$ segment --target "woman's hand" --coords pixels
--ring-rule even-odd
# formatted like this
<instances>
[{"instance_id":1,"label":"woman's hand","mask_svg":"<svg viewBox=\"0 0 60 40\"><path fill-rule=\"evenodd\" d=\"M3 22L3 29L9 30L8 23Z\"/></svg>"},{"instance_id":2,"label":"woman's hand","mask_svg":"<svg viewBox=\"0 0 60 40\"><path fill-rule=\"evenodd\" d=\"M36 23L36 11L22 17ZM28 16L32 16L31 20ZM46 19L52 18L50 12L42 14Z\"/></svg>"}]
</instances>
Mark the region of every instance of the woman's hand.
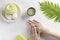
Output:
<instances>
[{"instance_id":1,"label":"woman's hand","mask_svg":"<svg viewBox=\"0 0 60 40\"><path fill-rule=\"evenodd\" d=\"M43 25L37 21L35 20L31 20L33 21L29 20L28 22L30 26L36 27L36 29L40 31L42 33L47 30L44 26L43 28Z\"/></svg>"},{"instance_id":2,"label":"woman's hand","mask_svg":"<svg viewBox=\"0 0 60 40\"><path fill-rule=\"evenodd\" d=\"M34 20L33 21L29 20L28 22L30 26L30 40L40 40L40 34L41 32L40 27L39 24L40 26L39 22L38 22Z\"/></svg>"},{"instance_id":3,"label":"woman's hand","mask_svg":"<svg viewBox=\"0 0 60 40\"><path fill-rule=\"evenodd\" d=\"M40 40L40 34L42 33L50 35L57 38L59 40L60 40L60 34L58 33L45 28L44 26L43 28L43 25L35 20L31 20L33 21L29 20L28 22L30 26L30 39L33 40Z\"/></svg>"}]
</instances>

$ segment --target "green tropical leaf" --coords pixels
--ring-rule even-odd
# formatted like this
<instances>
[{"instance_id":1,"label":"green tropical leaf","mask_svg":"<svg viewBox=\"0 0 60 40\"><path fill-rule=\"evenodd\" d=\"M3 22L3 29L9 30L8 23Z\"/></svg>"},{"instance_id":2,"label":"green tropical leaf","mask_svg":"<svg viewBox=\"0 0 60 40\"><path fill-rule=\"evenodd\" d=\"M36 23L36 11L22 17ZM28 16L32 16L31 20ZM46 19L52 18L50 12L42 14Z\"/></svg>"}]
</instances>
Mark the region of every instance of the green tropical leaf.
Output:
<instances>
[{"instance_id":1,"label":"green tropical leaf","mask_svg":"<svg viewBox=\"0 0 60 40\"><path fill-rule=\"evenodd\" d=\"M46 16L50 19L54 19L54 21L59 22L60 22L60 8L58 4L55 4L51 2L45 1L40 3L39 3L41 10L41 12L42 10L44 15L45 13L45 17Z\"/></svg>"}]
</instances>

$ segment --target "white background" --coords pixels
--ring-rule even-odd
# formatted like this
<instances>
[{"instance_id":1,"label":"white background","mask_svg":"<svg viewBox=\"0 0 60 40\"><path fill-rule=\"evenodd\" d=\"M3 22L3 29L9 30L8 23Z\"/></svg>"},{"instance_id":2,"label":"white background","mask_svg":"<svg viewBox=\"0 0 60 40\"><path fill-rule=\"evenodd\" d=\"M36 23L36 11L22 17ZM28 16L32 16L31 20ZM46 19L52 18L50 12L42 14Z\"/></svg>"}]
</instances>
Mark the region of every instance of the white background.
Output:
<instances>
[{"instance_id":1,"label":"white background","mask_svg":"<svg viewBox=\"0 0 60 40\"><path fill-rule=\"evenodd\" d=\"M4 7L4 5L8 4L6 3L14 2L18 4L21 9L20 17L16 22L12 23L8 23L3 20L1 16L0 19L0 40L13 40L15 36L21 33L28 39L29 37L29 33L28 30L29 32L28 28L29 29L26 22L27 22L28 19L33 20L34 19L38 21L44 25L44 26L50 30L57 31L55 32L60 33L60 23L56 23L52 20L50 20L43 15L41 9L40 11L39 4L38 3L46 0L0 0L0 13L2 13L2 7ZM27 16L26 13L27 15L27 9L30 7L34 7L36 10L36 15L32 17ZM59 0L48 0L54 3L58 3L60 6ZM49 40L53 40L53 38L50 38L46 37L42 39ZM54 38L54 40L55 40L55 39Z\"/></svg>"}]
</instances>

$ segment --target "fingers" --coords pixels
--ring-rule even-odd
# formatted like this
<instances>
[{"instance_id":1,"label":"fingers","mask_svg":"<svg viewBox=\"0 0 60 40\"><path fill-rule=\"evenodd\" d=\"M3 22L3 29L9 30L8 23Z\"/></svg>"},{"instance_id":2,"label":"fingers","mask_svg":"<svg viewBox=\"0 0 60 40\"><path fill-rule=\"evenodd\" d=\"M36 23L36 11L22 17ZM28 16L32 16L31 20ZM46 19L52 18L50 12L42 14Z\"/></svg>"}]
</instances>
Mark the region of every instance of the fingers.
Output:
<instances>
[{"instance_id":1,"label":"fingers","mask_svg":"<svg viewBox=\"0 0 60 40\"><path fill-rule=\"evenodd\" d=\"M33 22L38 23L40 23L38 21L34 20L33 21Z\"/></svg>"},{"instance_id":2,"label":"fingers","mask_svg":"<svg viewBox=\"0 0 60 40\"><path fill-rule=\"evenodd\" d=\"M33 26L38 26L38 24L38 23L40 23L35 20L31 21L32 20L28 20L29 25L32 25L33 23Z\"/></svg>"},{"instance_id":3,"label":"fingers","mask_svg":"<svg viewBox=\"0 0 60 40\"><path fill-rule=\"evenodd\" d=\"M38 24L42 25L41 24L41 23L35 20L32 21L37 25Z\"/></svg>"},{"instance_id":4,"label":"fingers","mask_svg":"<svg viewBox=\"0 0 60 40\"><path fill-rule=\"evenodd\" d=\"M30 22L34 24L37 24L32 20L33 21L30 20L27 21Z\"/></svg>"},{"instance_id":5,"label":"fingers","mask_svg":"<svg viewBox=\"0 0 60 40\"><path fill-rule=\"evenodd\" d=\"M29 19L28 23L32 28L32 26L35 27L34 23L30 20Z\"/></svg>"},{"instance_id":6,"label":"fingers","mask_svg":"<svg viewBox=\"0 0 60 40\"><path fill-rule=\"evenodd\" d=\"M37 35L37 32L38 32L38 36L40 33L40 32L37 31L39 31L41 30L37 30L40 28L36 29L37 22L38 23L40 23L34 20L33 21L29 20L28 21L28 22L31 27L31 33L32 33L36 35Z\"/></svg>"},{"instance_id":7,"label":"fingers","mask_svg":"<svg viewBox=\"0 0 60 40\"><path fill-rule=\"evenodd\" d=\"M30 35L31 35L35 36L37 32L36 33L36 29L34 23L30 20L29 19L28 23L30 26Z\"/></svg>"},{"instance_id":8,"label":"fingers","mask_svg":"<svg viewBox=\"0 0 60 40\"><path fill-rule=\"evenodd\" d=\"M29 20L28 19L28 23L30 26L30 37L31 37L35 40L36 40L37 37L37 39L40 38L40 29L37 29L39 28L35 26L40 22L38 22L34 20L33 21Z\"/></svg>"},{"instance_id":9,"label":"fingers","mask_svg":"<svg viewBox=\"0 0 60 40\"><path fill-rule=\"evenodd\" d=\"M38 21L34 20L30 21L32 20L27 20L30 22L35 24L40 23Z\"/></svg>"},{"instance_id":10,"label":"fingers","mask_svg":"<svg viewBox=\"0 0 60 40\"><path fill-rule=\"evenodd\" d=\"M31 27L31 33L33 36L37 36L37 34L36 27Z\"/></svg>"}]
</instances>

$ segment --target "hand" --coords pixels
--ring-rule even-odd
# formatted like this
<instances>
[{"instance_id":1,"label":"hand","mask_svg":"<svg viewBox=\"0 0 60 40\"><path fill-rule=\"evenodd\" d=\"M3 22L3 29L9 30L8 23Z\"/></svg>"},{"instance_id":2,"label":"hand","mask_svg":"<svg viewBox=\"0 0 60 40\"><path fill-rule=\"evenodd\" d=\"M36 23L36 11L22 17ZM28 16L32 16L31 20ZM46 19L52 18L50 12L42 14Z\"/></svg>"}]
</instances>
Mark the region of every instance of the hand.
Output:
<instances>
[{"instance_id":1,"label":"hand","mask_svg":"<svg viewBox=\"0 0 60 40\"><path fill-rule=\"evenodd\" d=\"M41 34L40 26L39 22L38 22L34 20L33 21L29 20L28 22L30 26L30 40L40 40L40 32Z\"/></svg>"},{"instance_id":2,"label":"hand","mask_svg":"<svg viewBox=\"0 0 60 40\"><path fill-rule=\"evenodd\" d=\"M29 20L28 22L30 26L30 39L33 40L40 40L40 34L42 33L50 35L58 39L59 40L60 40L60 34L50 30L44 27L43 26L43 25L35 20L31 20L33 21Z\"/></svg>"},{"instance_id":3,"label":"hand","mask_svg":"<svg viewBox=\"0 0 60 40\"><path fill-rule=\"evenodd\" d=\"M38 31L39 29L41 33L47 30L44 26L43 28L43 25L37 21L35 20L31 20L33 21L29 20L28 22L30 26L36 27Z\"/></svg>"}]
</instances>

